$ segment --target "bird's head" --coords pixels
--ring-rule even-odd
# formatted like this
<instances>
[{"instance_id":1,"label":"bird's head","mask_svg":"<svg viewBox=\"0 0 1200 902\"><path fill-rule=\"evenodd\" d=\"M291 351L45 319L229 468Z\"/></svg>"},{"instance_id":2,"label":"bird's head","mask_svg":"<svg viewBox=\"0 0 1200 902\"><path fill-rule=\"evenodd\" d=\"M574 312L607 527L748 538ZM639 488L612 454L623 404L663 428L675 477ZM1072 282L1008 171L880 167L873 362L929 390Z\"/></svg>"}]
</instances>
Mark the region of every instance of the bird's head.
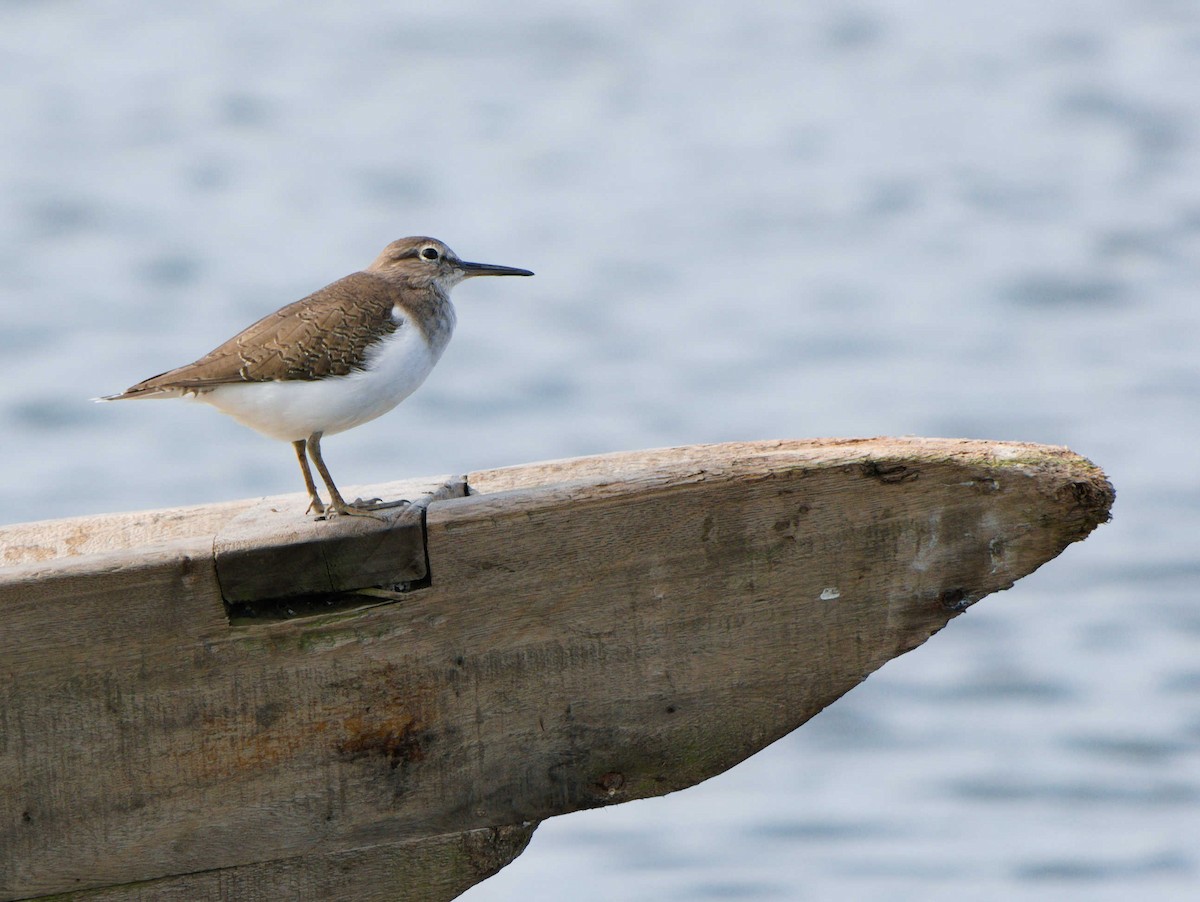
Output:
<instances>
[{"instance_id":1,"label":"bird's head","mask_svg":"<svg viewBox=\"0 0 1200 902\"><path fill-rule=\"evenodd\" d=\"M464 279L477 276L534 275L528 270L505 266L462 261L445 243L431 237L417 236L399 239L390 243L366 270L390 277L402 277L411 284L426 286L437 286L445 292Z\"/></svg>"}]
</instances>

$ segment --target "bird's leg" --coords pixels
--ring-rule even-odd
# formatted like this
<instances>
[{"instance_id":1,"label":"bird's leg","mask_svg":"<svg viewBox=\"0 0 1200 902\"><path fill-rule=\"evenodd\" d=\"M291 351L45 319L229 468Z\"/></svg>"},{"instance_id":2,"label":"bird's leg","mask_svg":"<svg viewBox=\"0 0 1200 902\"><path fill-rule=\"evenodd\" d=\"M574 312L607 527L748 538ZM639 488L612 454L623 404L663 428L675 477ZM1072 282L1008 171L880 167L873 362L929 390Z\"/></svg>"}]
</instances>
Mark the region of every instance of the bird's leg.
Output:
<instances>
[{"instance_id":1,"label":"bird's leg","mask_svg":"<svg viewBox=\"0 0 1200 902\"><path fill-rule=\"evenodd\" d=\"M314 483L305 450L305 440L301 439L292 443L297 455L302 472L308 494L310 498L310 504L306 512L314 512L320 517L325 513L325 506L318 493Z\"/></svg>"},{"instance_id":2,"label":"bird's leg","mask_svg":"<svg viewBox=\"0 0 1200 902\"><path fill-rule=\"evenodd\" d=\"M323 460L319 444L322 433L318 432L309 436L306 443L307 452L327 487L331 500L328 510L334 513L351 516L362 516L380 520L385 519L380 515L372 512L366 507L372 502L364 502L359 498L352 504L347 504L336 487Z\"/></svg>"}]
</instances>

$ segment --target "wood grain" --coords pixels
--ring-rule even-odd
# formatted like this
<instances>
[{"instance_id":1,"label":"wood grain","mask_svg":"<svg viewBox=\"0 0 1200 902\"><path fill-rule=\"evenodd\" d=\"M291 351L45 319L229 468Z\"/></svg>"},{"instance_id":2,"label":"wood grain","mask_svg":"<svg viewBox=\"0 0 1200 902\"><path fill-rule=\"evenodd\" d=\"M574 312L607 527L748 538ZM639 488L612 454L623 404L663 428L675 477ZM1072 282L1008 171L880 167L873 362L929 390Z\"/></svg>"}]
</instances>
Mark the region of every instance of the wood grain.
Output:
<instances>
[{"instance_id":1,"label":"wood grain","mask_svg":"<svg viewBox=\"0 0 1200 902\"><path fill-rule=\"evenodd\" d=\"M331 525L323 521L317 523L304 515L310 500L302 493L151 511L124 512L0 526L0 573L6 568L77 557L158 547L180 539L212 537L221 531L230 531L242 516L250 512L285 517L289 528L301 528L308 523L317 526ZM388 501L401 498L415 499L432 492L441 493L453 487L451 494L461 493L462 476L441 476L388 482L371 486L348 486L347 497L379 497ZM353 527L353 521L344 519L332 530L336 532Z\"/></svg>"},{"instance_id":2,"label":"wood grain","mask_svg":"<svg viewBox=\"0 0 1200 902\"><path fill-rule=\"evenodd\" d=\"M287 900L291 902L325 902L339 898L359 902L404 902L415 899L452 899L506 865L526 848L537 824L475 830L337 852L299 855L291 858L151 880L135 884L56 895L56 900L76 902L230 902L234 900Z\"/></svg>"},{"instance_id":3,"label":"wood grain","mask_svg":"<svg viewBox=\"0 0 1200 902\"><path fill-rule=\"evenodd\" d=\"M319 876L367 850L537 822L547 816L680 789L720 772L804 722L891 658L917 646L971 604L1037 568L1106 519L1113 491L1097 467L1063 449L990 442L883 440L744 443L619 454L470 474L471 496L430 502L425 518L430 585L390 604L272 623L232 626L224 616L213 546L222 519L200 509L182 516L214 528L206 537L168 526L170 541L143 549L118 528L107 551L99 541L74 542L85 524L6 529L3 542L38 548L0 576L0 899L109 887L104 898L137 898L134 881L192 880L201 899L215 871L232 881L302 857ZM470 874L452 854L426 887L408 887L407 899L441 899ZM266 878L240 898L276 898ZM330 888L325 898L364 898L361 881L352 892ZM170 525L170 511L147 520Z\"/></svg>"}]
</instances>

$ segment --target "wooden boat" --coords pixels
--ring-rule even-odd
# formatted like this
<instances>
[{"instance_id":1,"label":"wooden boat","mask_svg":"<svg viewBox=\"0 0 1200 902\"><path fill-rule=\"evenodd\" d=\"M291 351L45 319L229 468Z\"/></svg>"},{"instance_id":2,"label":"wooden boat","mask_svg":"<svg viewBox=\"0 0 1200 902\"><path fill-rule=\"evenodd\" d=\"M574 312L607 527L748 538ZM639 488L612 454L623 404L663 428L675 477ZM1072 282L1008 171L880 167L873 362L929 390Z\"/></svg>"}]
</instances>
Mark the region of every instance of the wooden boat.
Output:
<instances>
[{"instance_id":1,"label":"wooden boat","mask_svg":"<svg viewBox=\"0 0 1200 902\"><path fill-rule=\"evenodd\" d=\"M1099 468L1065 449L1014 443L919 439L744 442L615 454L372 487L371 494L411 499L378 522L349 517L320 523L304 516L301 496L0 527L0 898L175 899L451 899L514 859L544 817L683 789L727 769L805 722L892 658L916 647L984 596L1009 587L1107 519L1114 492Z\"/></svg>"}]
</instances>

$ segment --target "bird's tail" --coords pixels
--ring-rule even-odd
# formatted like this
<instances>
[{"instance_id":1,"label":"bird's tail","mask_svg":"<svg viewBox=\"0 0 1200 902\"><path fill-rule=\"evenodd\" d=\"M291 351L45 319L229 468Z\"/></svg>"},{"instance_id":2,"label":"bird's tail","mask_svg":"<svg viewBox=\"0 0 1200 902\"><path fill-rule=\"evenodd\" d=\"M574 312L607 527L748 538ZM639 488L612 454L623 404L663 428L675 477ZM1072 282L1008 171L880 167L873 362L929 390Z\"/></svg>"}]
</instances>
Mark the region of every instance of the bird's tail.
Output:
<instances>
[{"instance_id":1,"label":"bird's tail","mask_svg":"<svg viewBox=\"0 0 1200 902\"><path fill-rule=\"evenodd\" d=\"M133 399L173 398L182 396L186 393L185 389L176 387L150 388L142 388L135 386L120 393L107 396L96 397L89 400L97 403L111 401Z\"/></svg>"}]
</instances>

